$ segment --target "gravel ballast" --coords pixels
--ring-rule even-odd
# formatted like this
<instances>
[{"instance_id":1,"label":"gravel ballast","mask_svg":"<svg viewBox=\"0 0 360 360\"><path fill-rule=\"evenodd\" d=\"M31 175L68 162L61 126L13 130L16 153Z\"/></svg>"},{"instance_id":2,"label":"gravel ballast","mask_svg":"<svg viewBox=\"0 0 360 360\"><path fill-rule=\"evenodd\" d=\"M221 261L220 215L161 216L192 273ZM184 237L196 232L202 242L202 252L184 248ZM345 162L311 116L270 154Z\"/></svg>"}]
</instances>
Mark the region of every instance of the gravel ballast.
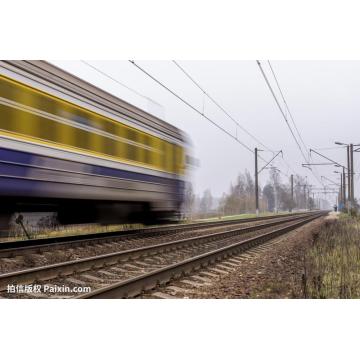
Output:
<instances>
[{"instance_id":1,"label":"gravel ballast","mask_svg":"<svg viewBox=\"0 0 360 360\"><path fill-rule=\"evenodd\" d=\"M241 263L235 267L233 271L229 274L220 276L208 286L202 286L182 294L185 298L247 298L251 299L258 298L303 298L302 283L302 278L304 266L304 254L310 245L314 235L325 221L331 221L331 219L318 219L295 230L290 233L277 238L269 242L270 246L265 249L254 250L247 258L242 259ZM176 297L182 297L179 293Z\"/></svg>"}]
</instances>

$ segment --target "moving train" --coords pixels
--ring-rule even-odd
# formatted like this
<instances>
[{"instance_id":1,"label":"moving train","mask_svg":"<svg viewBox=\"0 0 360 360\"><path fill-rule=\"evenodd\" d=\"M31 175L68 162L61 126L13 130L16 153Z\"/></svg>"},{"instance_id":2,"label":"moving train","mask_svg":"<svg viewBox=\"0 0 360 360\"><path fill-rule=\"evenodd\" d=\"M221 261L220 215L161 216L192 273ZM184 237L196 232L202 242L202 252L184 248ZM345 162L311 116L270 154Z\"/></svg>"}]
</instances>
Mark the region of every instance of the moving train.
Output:
<instances>
[{"instance_id":1,"label":"moving train","mask_svg":"<svg viewBox=\"0 0 360 360\"><path fill-rule=\"evenodd\" d=\"M132 222L154 223L178 218L184 197L187 141L184 133L175 127L148 113L44 61L0 61L0 226L5 227L12 214L18 212L38 212L48 211L57 213L59 222L63 224L95 222L109 223Z\"/></svg>"}]
</instances>

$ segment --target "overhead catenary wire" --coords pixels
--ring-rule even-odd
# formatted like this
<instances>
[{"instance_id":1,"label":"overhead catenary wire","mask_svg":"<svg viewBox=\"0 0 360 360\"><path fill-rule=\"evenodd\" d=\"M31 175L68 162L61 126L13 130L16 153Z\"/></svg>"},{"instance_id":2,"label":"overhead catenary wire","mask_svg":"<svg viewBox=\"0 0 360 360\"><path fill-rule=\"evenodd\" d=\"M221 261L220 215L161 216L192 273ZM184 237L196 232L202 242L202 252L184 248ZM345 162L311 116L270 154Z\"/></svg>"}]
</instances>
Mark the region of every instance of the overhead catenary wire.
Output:
<instances>
[{"instance_id":1,"label":"overhead catenary wire","mask_svg":"<svg viewBox=\"0 0 360 360\"><path fill-rule=\"evenodd\" d=\"M310 163L311 153L309 154L308 148L303 139L294 119L286 100L283 92L281 88L278 80L274 70L269 60L268 62L269 66L275 81L278 89L285 105L285 107L292 121L293 125L300 140L303 146L304 146L305 152L307 154L307 158ZM321 177L319 181L319 175L316 169L309 168L318 182L322 184Z\"/></svg>"},{"instance_id":2,"label":"overhead catenary wire","mask_svg":"<svg viewBox=\"0 0 360 360\"><path fill-rule=\"evenodd\" d=\"M257 64L269 89L281 113L290 132L301 154L305 161L309 161L309 159L305 156L302 148L292 129L286 116L283 109L282 108L270 83L263 69L259 60L256 60ZM310 169L312 173L318 182L323 185L322 183L315 174L312 169ZM288 111L290 113L289 108Z\"/></svg>"},{"instance_id":3,"label":"overhead catenary wire","mask_svg":"<svg viewBox=\"0 0 360 360\"><path fill-rule=\"evenodd\" d=\"M311 153L309 156L309 153L308 148L304 141L302 136L297 126L286 100L283 92L281 88L278 80L274 70L270 62L268 60L268 64L273 76L283 101L285 105L286 110L289 115L294 127L297 134L303 146L304 146L305 152L307 154L307 158L310 163L310 161ZM322 182L319 178L319 174L318 174L316 169L311 169L310 167L310 170L313 174L318 182L322 184Z\"/></svg>"},{"instance_id":4,"label":"overhead catenary wire","mask_svg":"<svg viewBox=\"0 0 360 360\"><path fill-rule=\"evenodd\" d=\"M338 146L330 147L316 148L312 148L315 150L324 151L328 150L332 150L342 148L346 148L346 144L345 146Z\"/></svg>"},{"instance_id":5,"label":"overhead catenary wire","mask_svg":"<svg viewBox=\"0 0 360 360\"><path fill-rule=\"evenodd\" d=\"M288 105L286 100L285 99L283 92L281 88L278 80L274 70L269 60L268 63L280 93L286 108L288 113L289 113L291 119L297 134L304 147L306 151L307 152L308 152L307 147L296 124Z\"/></svg>"},{"instance_id":6,"label":"overhead catenary wire","mask_svg":"<svg viewBox=\"0 0 360 360\"><path fill-rule=\"evenodd\" d=\"M140 97L141 97L160 106L157 102L150 98L133 89L127 85L119 81L119 80L108 74L92 64L88 63L87 61L81 60L80 61L97 72L108 78L125 88L132 92Z\"/></svg>"},{"instance_id":7,"label":"overhead catenary wire","mask_svg":"<svg viewBox=\"0 0 360 360\"><path fill-rule=\"evenodd\" d=\"M269 151L272 152L274 151L272 150L264 144L256 137L252 134L245 128L231 115L230 115L228 111L206 91L204 89L198 82L194 80L194 79L177 61L173 60L172 61L185 75L196 87L202 91L204 95L210 99L223 113L235 123L237 127L238 127L254 140L264 148Z\"/></svg>"},{"instance_id":8,"label":"overhead catenary wire","mask_svg":"<svg viewBox=\"0 0 360 360\"><path fill-rule=\"evenodd\" d=\"M146 70L142 68L132 60L128 61L135 66L172 94L188 106L193 110L206 119L210 122L220 130L237 142L249 151L249 152L253 153L255 151L241 141L235 136L215 122L194 106L173 91L150 74ZM156 103L155 101L133 89L95 66L81 59L81 62L93 69L99 73L117 83L137 95L150 101ZM271 150L259 140L239 124L237 123L240 128L265 148L271 152L275 152ZM201 89L204 94L213 102L226 113L226 110L211 97L210 97L208 93L202 89ZM259 155L259 159L265 162L268 161ZM279 169L279 172L289 178L290 177ZM228 113L227 115L231 117ZM232 120L236 122L233 118Z\"/></svg>"},{"instance_id":9,"label":"overhead catenary wire","mask_svg":"<svg viewBox=\"0 0 360 360\"><path fill-rule=\"evenodd\" d=\"M282 108L279 103L279 102L265 73L263 69L259 60L257 60L257 64L260 70L269 89L281 113L291 133L291 134L295 141L305 161L308 161L305 156L301 147L294 133Z\"/></svg>"},{"instance_id":10,"label":"overhead catenary wire","mask_svg":"<svg viewBox=\"0 0 360 360\"><path fill-rule=\"evenodd\" d=\"M197 82L194 79L179 63L174 60L173 59L173 63L192 81L203 93L206 96L219 108L241 129L247 134L254 140L263 147L274 154L276 152L269 148L242 126L240 125L238 121L231 116L212 96L210 96L208 92L204 90L202 86ZM287 177L289 179L290 179L289 175L278 169L280 173ZM259 158L261 158L264 162L265 160L260 156L259 154ZM288 168L290 168L290 166L286 163ZM294 171L293 169L290 170Z\"/></svg>"},{"instance_id":11,"label":"overhead catenary wire","mask_svg":"<svg viewBox=\"0 0 360 360\"><path fill-rule=\"evenodd\" d=\"M128 61L149 77L159 85L169 92L179 100L201 116L203 117L211 123L220 130L237 142L249 151L249 152L254 153L254 150L252 149L241 141L235 136L214 121L186 100L172 90L167 86L160 81L139 65L133 60ZM260 160L267 161L260 156L258 157L262 159Z\"/></svg>"}]
</instances>

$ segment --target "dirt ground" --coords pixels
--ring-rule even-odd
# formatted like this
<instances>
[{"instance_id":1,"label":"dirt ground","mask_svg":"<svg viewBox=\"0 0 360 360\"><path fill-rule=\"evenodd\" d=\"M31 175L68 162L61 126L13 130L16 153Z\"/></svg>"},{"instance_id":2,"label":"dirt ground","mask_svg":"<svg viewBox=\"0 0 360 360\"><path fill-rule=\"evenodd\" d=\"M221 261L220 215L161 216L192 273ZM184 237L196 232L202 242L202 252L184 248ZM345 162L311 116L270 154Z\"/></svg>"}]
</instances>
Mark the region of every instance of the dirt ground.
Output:
<instances>
[{"instance_id":1,"label":"dirt ground","mask_svg":"<svg viewBox=\"0 0 360 360\"><path fill-rule=\"evenodd\" d=\"M258 250L254 249L253 254L246 259L238 266L236 270L228 275L221 277L221 280L210 286L204 287L198 290L195 294L190 297L195 298L299 298L303 298L302 280L304 265L304 252L310 245L314 236L319 230L320 226L326 221L335 221L336 215L332 214L326 218L316 220L290 233L272 241L271 245L265 250Z\"/></svg>"}]
</instances>

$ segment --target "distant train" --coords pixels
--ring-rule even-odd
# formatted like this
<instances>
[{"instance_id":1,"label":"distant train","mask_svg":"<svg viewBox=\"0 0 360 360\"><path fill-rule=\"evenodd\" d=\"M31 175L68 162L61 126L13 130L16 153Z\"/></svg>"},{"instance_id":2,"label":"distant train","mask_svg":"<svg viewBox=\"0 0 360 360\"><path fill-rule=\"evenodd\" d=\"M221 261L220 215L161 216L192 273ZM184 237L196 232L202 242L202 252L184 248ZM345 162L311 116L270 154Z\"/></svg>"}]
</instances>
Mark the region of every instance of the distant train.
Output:
<instances>
[{"instance_id":1,"label":"distant train","mask_svg":"<svg viewBox=\"0 0 360 360\"><path fill-rule=\"evenodd\" d=\"M91 222L113 223L126 222L154 223L178 217L184 197L185 165L187 143L183 132L158 118L64 71L44 61L0 61L0 217L2 226L6 225L11 214L18 212L52 211L57 213L59 221L64 224Z\"/></svg>"}]
</instances>

